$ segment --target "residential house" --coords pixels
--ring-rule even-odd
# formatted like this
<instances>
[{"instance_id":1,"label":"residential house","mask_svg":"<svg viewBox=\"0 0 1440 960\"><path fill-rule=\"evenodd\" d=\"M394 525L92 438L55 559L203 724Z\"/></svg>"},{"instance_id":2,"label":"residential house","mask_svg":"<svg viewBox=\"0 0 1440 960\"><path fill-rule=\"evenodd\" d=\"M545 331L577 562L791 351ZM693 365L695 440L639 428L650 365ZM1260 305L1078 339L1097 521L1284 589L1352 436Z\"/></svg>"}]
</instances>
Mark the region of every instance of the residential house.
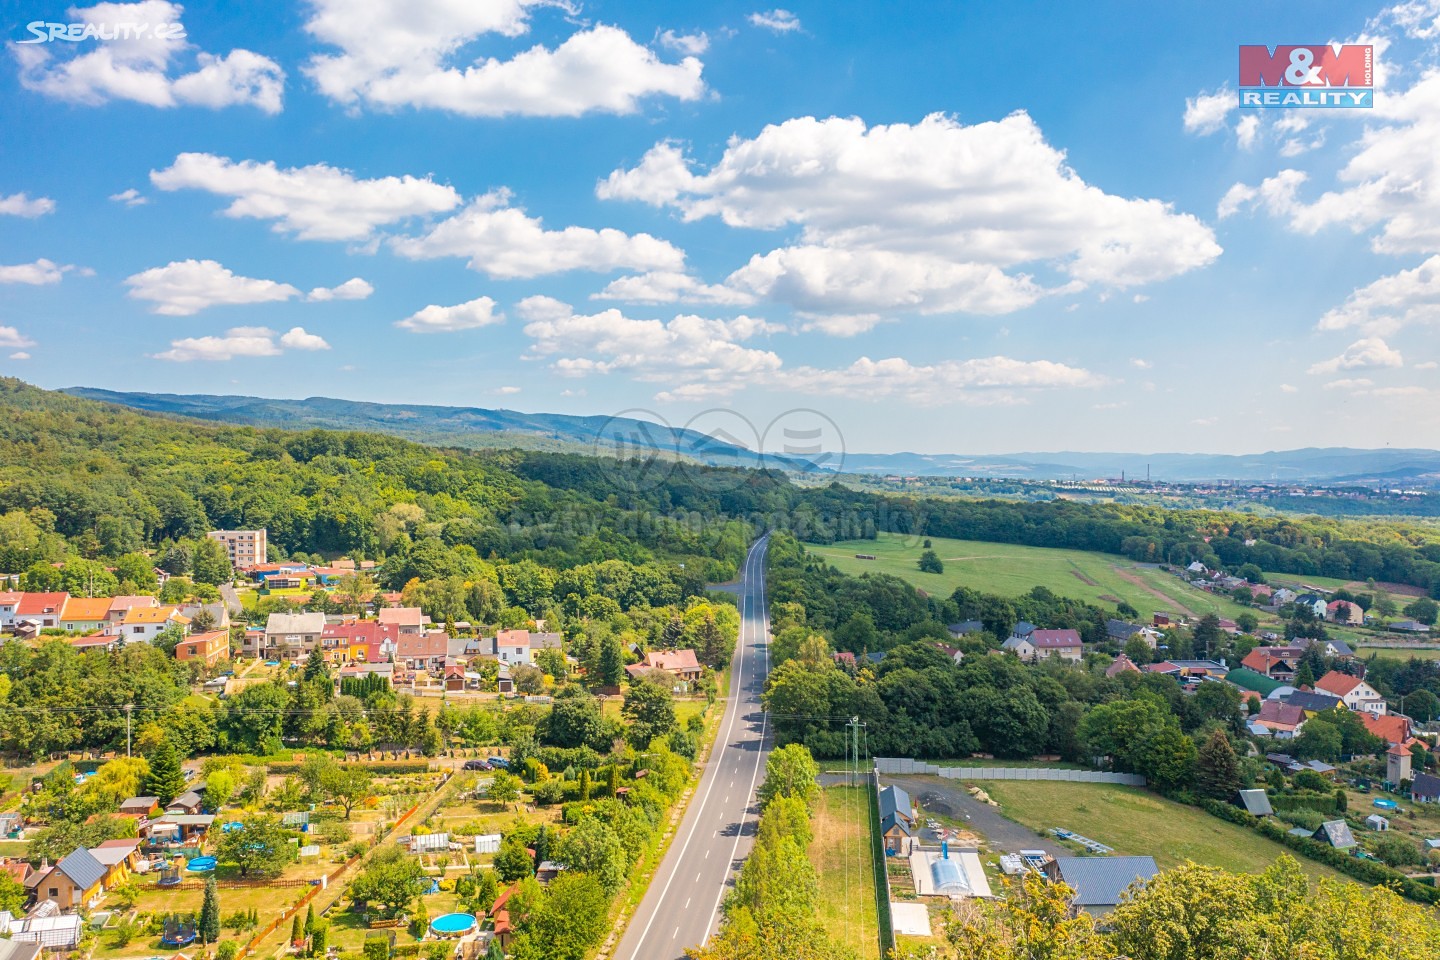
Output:
<instances>
[{"instance_id":1,"label":"residential house","mask_svg":"<svg viewBox=\"0 0 1440 960\"><path fill-rule=\"evenodd\" d=\"M108 622L108 613L111 600L107 597L93 598L67 597L61 613L59 624L60 628L69 632L88 633L98 631Z\"/></svg>"},{"instance_id":2,"label":"residential house","mask_svg":"<svg viewBox=\"0 0 1440 960\"><path fill-rule=\"evenodd\" d=\"M448 635L442 630L431 630L419 633L400 633L396 643L395 661L409 670L438 674L443 673L448 655Z\"/></svg>"},{"instance_id":3,"label":"residential house","mask_svg":"<svg viewBox=\"0 0 1440 960\"><path fill-rule=\"evenodd\" d=\"M986 633L985 628L982 622L977 620L968 620L957 623L949 624L947 628L953 639L961 639L968 636Z\"/></svg>"},{"instance_id":4,"label":"residential house","mask_svg":"<svg viewBox=\"0 0 1440 960\"><path fill-rule=\"evenodd\" d=\"M1387 745L1402 743L1408 745L1413 742L1410 719L1400 714L1389 714L1381 715L1367 712L1357 714L1368 731L1384 740Z\"/></svg>"},{"instance_id":5,"label":"residential house","mask_svg":"<svg viewBox=\"0 0 1440 960\"><path fill-rule=\"evenodd\" d=\"M1304 607L1309 608L1317 620L1325 619L1327 611L1327 602L1323 596L1313 593L1308 593L1297 597L1293 602L1297 608Z\"/></svg>"},{"instance_id":6,"label":"residential house","mask_svg":"<svg viewBox=\"0 0 1440 960\"><path fill-rule=\"evenodd\" d=\"M210 621L208 629L222 630L230 628L231 620L228 607L223 601L214 603L193 603L181 604L178 610L192 621L192 628L198 616L202 614L207 615Z\"/></svg>"},{"instance_id":7,"label":"residential house","mask_svg":"<svg viewBox=\"0 0 1440 960\"><path fill-rule=\"evenodd\" d=\"M183 815L199 814L202 810L203 802L202 792L204 784L197 784L195 789L190 789L175 797L166 808L166 814Z\"/></svg>"},{"instance_id":8,"label":"residential house","mask_svg":"<svg viewBox=\"0 0 1440 960\"><path fill-rule=\"evenodd\" d=\"M935 641L935 646L956 664L962 663L964 659L964 653L959 649L943 642L939 641Z\"/></svg>"},{"instance_id":9,"label":"residential house","mask_svg":"<svg viewBox=\"0 0 1440 960\"><path fill-rule=\"evenodd\" d=\"M157 607L134 607L127 611L119 627L119 633L127 643L134 642L151 642L159 634L174 625L188 631L190 621L173 606L159 606Z\"/></svg>"},{"instance_id":10,"label":"residential house","mask_svg":"<svg viewBox=\"0 0 1440 960\"><path fill-rule=\"evenodd\" d=\"M113 889L127 881L133 873L139 860L140 840L131 838L129 839L114 839L105 841L90 850L91 855L107 869L103 883L106 889Z\"/></svg>"},{"instance_id":11,"label":"residential house","mask_svg":"<svg viewBox=\"0 0 1440 960\"><path fill-rule=\"evenodd\" d=\"M33 878L36 898L54 901L61 910L73 911L93 907L105 893L104 880L107 874L107 867L88 850L79 847L54 866Z\"/></svg>"},{"instance_id":12,"label":"residential house","mask_svg":"<svg viewBox=\"0 0 1440 960\"><path fill-rule=\"evenodd\" d=\"M1242 666L1272 680L1288 682L1294 679L1300 659L1304 652L1302 647L1255 647L1242 659Z\"/></svg>"},{"instance_id":13,"label":"residential house","mask_svg":"<svg viewBox=\"0 0 1440 960\"><path fill-rule=\"evenodd\" d=\"M1312 835L1313 839L1338 849L1350 849L1358 845L1348 825L1344 819L1325 821Z\"/></svg>"},{"instance_id":14,"label":"residential house","mask_svg":"<svg viewBox=\"0 0 1440 960\"><path fill-rule=\"evenodd\" d=\"M1269 731L1269 735L1282 739L1290 739L1297 735L1307 718L1304 710L1300 707L1277 701L1267 700L1262 703L1260 713L1252 718L1252 722Z\"/></svg>"},{"instance_id":15,"label":"residential house","mask_svg":"<svg viewBox=\"0 0 1440 960\"><path fill-rule=\"evenodd\" d=\"M1341 699L1327 694L1302 691L1296 691L1284 697L1282 702L1300 708L1307 717L1341 708L1345 705Z\"/></svg>"},{"instance_id":16,"label":"residential house","mask_svg":"<svg viewBox=\"0 0 1440 960\"><path fill-rule=\"evenodd\" d=\"M23 599L24 594L17 591L2 591L0 595L0 629L8 630L13 628L16 614L19 605Z\"/></svg>"},{"instance_id":17,"label":"residential house","mask_svg":"<svg viewBox=\"0 0 1440 960\"><path fill-rule=\"evenodd\" d=\"M25 626L36 632L40 630L59 628L64 606L69 597L68 593L63 592L45 593L32 593L28 592L23 594L17 606L13 625L18 629Z\"/></svg>"},{"instance_id":18,"label":"residential house","mask_svg":"<svg viewBox=\"0 0 1440 960\"><path fill-rule=\"evenodd\" d=\"M1126 671L1140 672L1138 667L1129 657L1122 653L1106 668L1105 675L1108 678L1112 678Z\"/></svg>"},{"instance_id":19,"label":"residential house","mask_svg":"<svg viewBox=\"0 0 1440 960\"><path fill-rule=\"evenodd\" d=\"M499 630L494 639L494 647L495 655L501 662L509 664L532 664L530 631L523 629Z\"/></svg>"},{"instance_id":20,"label":"residential house","mask_svg":"<svg viewBox=\"0 0 1440 960\"><path fill-rule=\"evenodd\" d=\"M1142 626L1117 619L1108 619L1106 625L1107 637L1123 646L1131 637L1140 633Z\"/></svg>"},{"instance_id":21,"label":"residential house","mask_svg":"<svg viewBox=\"0 0 1440 960\"><path fill-rule=\"evenodd\" d=\"M212 667L219 662L230 658L229 629L218 629L202 633L190 634L176 646L175 656L178 661L201 661L207 667Z\"/></svg>"},{"instance_id":22,"label":"residential house","mask_svg":"<svg viewBox=\"0 0 1440 960\"><path fill-rule=\"evenodd\" d=\"M326 622L324 613L277 613L269 614L263 636L263 649L251 655L274 660L303 660L321 644L321 638ZM250 639L248 632L246 640Z\"/></svg>"},{"instance_id":23,"label":"residential house","mask_svg":"<svg viewBox=\"0 0 1440 960\"><path fill-rule=\"evenodd\" d=\"M1435 803L1440 802L1440 777L1426 773L1417 773L1412 781L1410 793L1412 801L1423 803Z\"/></svg>"},{"instance_id":24,"label":"residential house","mask_svg":"<svg viewBox=\"0 0 1440 960\"><path fill-rule=\"evenodd\" d=\"M146 595L121 595L110 598L107 619L109 632L118 633L121 625L130 610L136 608L151 608L158 607L159 603L157 597Z\"/></svg>"},{"instance_id":25,"label":"residential house","mask_svg":"<svg viewBox=\"0 0 1440 960\"><path fill-rule=\"evenodd\" d=\"M1110 912L1119 904L1125 891L1137 884L1143 884L1159 873L1159 868L1152 856L1107 856L1103 857L1059 857L1045 863L1045 874L1053 881L1062 882L1075 891L1071 909L1077 913L1081 911L1098 918Z\"/></svg>"},{"instance_id":26,"label":"residential house","mask_svg":"<svg viewBox=\"0 0 1440 960\"><path fill-rule=\"evenodd\" d=\"M1321 641L1315 641L1321 653L1326 657L1343 660L1352 660L1355 656L1353 649L1344 641L1332 639L1328 639Z\"/></svg>"},{"instance_id":27,"label":"residential house","mask_svg":"<svg viewBox=\"0 0 1440 960\"><path fill-rule=\"evenodd\" d=\"M1332 670L1316 681L1315 688L1317 692L1322 692L1341 698L1347 708L1354 712L1367 712L1382 716L1388 711L1384 697L1364 680L1342 672Z\"/></svg>"},{"instance_id":28,"label":"residential house","mask_svg":"<svg viewBox=\"0 0 1440 960\"><path fill-rule=\"evenodd\" d=\"M1036 629L1027 636L1022 638L1013 636L1004 643L1004 648L1014 650L1021 659L1036 660L1047 657L1054 657L1073 662L1080 662L1083 652L1083 646L1078 632L1073 629ZM1012 647L1011 641L1016 641Z\"/></svg>"},{"instance_id":29,"label":"residential house","mask_svg":"<svg viewBox=\"0 0 1440 960\"><path fill-rule=\"evenodd\" d=\"M363 662L388 662L395 653L400 635L398 627L392 623L384 623L377 620L350 620L339 623L325 623L321 633L321 647L327 660L341 664L358 661Z\"/></svg>"},{"instance_id":30,"label":"residential house","mask_svg":"<svg viewBox=\"0 0 1440 960\"><path fill-rule=\"evenodd\" d=\"M654 670L663 672L672 676L678 684L688 684L699 680L703 673L703 667L698 662L693 649L681 649L670 651L647 651L644 661L625 667L632 678L638 677L646 671Z\"/></svg>"},{"instance_id":31,"label":"residential house","mask_svg":"<svg viewBox=\"0 0 1440 960\"><path fill-rule=\"evenodd\" d=\"M1011 637L1028 638L1037 629L1035 625L1027 621L1019 621L1011 631Z\"/></svg>"},{"instance_id":32,"label":"residential house","mask_svg":"<svg viewBox=\"0 0 1440 960\"><path fill-rule=\"evenodd\" d=\"M1341 600L1335 600L1326 604L1326 619L1339 623L1358 626L1363 624L1365 615L1363 609L1358 604Z\"/></svg>"},{"instance_id":33,"label":"residential house","mask_svg":"<svg viewBox=\"0 0 1440 960\"><path fill-rule=\"evenodd\" d=\"M1278 606L1282 606L1291 602L1298 596L1296 592L1287 588L1282 587L1273 591L1271 598L1271 602Z\"/></svg>"},{"instance_id":34,"label":"residential house","mask_svg":"<svg viewBox=\"0 0 1440 960\"><path fill-rule=\"evenodd\" d=\"M417 635L423 632L429 624L429 618L424 616L419 607L387 607L379 610L377 614L378 623L392 625L399 635Z\"/></svg>"}]
</instances>

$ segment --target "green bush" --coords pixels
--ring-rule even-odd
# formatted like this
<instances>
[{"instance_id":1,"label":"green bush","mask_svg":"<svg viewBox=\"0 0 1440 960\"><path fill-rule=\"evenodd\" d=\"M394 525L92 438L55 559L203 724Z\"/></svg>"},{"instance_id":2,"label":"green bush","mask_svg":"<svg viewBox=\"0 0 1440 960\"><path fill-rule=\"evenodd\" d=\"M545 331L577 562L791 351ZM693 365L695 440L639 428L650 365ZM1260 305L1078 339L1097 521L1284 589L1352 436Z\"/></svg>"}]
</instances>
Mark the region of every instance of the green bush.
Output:
<instances>
[{"instance_id":1,"label":"green bush","mask_svg":"<svg viewBox=\"0 0 1440 960\"><path fill-rule=\"evenodd\" d=\"M363 960L388 960L391 955L389 940L385 937L369 937L364 941L362 952Z\"/></svg>"}]
</instances>

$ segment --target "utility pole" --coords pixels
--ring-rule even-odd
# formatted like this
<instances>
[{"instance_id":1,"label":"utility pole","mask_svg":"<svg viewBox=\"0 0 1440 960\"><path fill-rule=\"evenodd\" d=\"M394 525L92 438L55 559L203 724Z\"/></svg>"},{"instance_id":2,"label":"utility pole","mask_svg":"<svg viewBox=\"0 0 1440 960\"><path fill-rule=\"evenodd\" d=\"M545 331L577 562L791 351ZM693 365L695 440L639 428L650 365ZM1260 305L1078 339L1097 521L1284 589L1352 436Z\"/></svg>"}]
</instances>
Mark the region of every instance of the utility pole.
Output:
<instances>
[{"instance_id":1,"label":"utility pole","mask_svg":"<svg viewBox=\"0 0 1440 960\"><path fill-rule=\"evenodd\" d=\"M128 702L124 707L127 717L126 725L127 737L127 758L131 757L131 734L132 716L134 705Z\"/></svg>"}]
</instances>

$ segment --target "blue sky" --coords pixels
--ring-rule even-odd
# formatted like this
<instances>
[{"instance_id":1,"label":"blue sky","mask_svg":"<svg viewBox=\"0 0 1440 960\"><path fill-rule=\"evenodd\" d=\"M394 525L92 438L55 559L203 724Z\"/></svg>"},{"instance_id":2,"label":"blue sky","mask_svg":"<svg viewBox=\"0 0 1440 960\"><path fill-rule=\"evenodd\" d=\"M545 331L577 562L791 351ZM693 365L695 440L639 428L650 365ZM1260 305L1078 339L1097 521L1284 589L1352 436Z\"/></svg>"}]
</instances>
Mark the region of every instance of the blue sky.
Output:
<instances>
[{"instance_id":1,"label":"blue sky","mask_svg":"<svg viewBox=\"0 0 1440 960\"><path fill-rule=\"evenodd\" d=\"M413 402L594 414L641 408L677 425L732 409L760 428L797 406L826 412L855 451L984 452L1028 450L1252 451L1319 445L1440 447L1436 322L1440 317L1440 0L1374 5L920 4L550 4L513 0L326 0L203 7L149 1L78 8L50 2L8 6L0 96L0 370L45 386ZM1372 42L1379 67L1375 110L1242 112L1234 107L1238 43ZM30 22L182 24L184 38L27 43Z\"/></svg>"}]
</instances>

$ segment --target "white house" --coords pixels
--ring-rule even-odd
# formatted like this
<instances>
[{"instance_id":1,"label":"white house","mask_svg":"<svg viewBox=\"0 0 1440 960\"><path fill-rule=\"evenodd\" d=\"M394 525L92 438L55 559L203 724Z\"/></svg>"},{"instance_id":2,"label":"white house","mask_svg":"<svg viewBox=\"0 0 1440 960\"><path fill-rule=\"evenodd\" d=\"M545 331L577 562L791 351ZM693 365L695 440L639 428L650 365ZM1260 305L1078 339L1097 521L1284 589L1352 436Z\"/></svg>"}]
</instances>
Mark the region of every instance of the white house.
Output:
<instances>
[{"instance_id":1,"label":"white house","mask_svg":"<svg viewBox=\"0 0 1440 960\"><path fill-rule=\"evenodd\" d=\"M120 635L127 643L141 641L150 642L160 633L172 625L188 629L190 621L175 606L148 607L134 607L127 611L120 627Z\"/></svg>"},{"instance_id":2,"label":"white house","mask_svg":"<svg viewBox=\"0 0 1440 960\"><path fill-rule=\"evenodd\" d=\"M495 655L502 663L513 664L532 664L530 631L523 629L499 630L495 638Z\"/></svg>"},{"instance_id":3,"label":"white house","mask_svg":"<svg viewBox=\"0 0 1440 960\"><path fill-rule=\"evenodd\" d=\"M1341 672L1332 670L1316 681L1315 687L1316 691L1340 698L1346 707L1353 712L1364 712L1379 716L1386 715L1387 707L1383 696L1364 680Z\"/></svg>"}]
</instances>

